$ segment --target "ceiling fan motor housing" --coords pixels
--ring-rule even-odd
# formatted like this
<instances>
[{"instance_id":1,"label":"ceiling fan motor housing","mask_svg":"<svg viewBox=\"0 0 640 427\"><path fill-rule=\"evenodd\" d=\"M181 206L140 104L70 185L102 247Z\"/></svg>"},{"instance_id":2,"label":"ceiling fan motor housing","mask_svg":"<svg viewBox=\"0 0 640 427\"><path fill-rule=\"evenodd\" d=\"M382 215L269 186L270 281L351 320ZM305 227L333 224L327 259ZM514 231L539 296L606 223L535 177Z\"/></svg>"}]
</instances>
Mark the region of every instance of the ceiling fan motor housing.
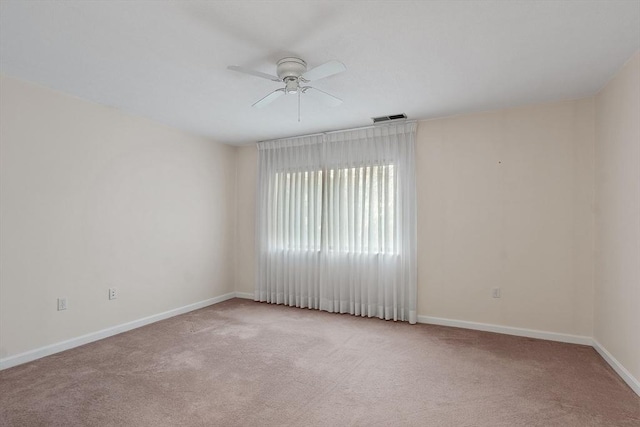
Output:
<instances>
[{"instance_id":1,"label":"ceiling fan motor housing","mask_svg":"<svg viewBox=\"0 0 640 427\"><path fill-rule=\"evenodd\" d=\"M296 79L300 77L307 69L307 65L305 61L301 59L293 57L287 57L282 59L277 62L277 73L278 77L284 81L288 77L292 77Z\"/></svg>"}]
</instances>

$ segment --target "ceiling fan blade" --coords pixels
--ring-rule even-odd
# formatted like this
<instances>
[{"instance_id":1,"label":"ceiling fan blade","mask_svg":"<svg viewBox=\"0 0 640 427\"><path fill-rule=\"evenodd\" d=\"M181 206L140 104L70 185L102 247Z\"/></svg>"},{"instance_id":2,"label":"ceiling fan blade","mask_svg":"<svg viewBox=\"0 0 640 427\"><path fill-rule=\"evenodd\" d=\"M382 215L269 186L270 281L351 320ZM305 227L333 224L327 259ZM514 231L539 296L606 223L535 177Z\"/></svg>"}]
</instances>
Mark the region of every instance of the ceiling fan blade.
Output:
<instances>
[{"instance_id":1,"label":"ceiling fan blade","mask_svg":"<svg viewBox=\"0 0 640 427\"><path fill-rule=\"evenodd\" d=\"M346 66L342 63L336 60L332 60L314 68L306 72L301 76L304 80L308 81L312 81L324 78L342 72L346 71Z\"/></svg>"},{"instance_id":2,"label":"ceiling fan blade","mask_svg":"<svg viewBox=\"0 0 640 427\"><path fill-rule=\"evenodd\" d=\"M230 70L259 77L270 80L278 82L281 82L282 80L275 76L249 69L244 68L239 66L232 66L234 65L226 67Z\"/></svg>"},{"instance_id":3,"label":"ceiling fan blade","mask_svg":"<svg viewBox=\"0 0 640 427\"><path fill-rule=\"evenodd\" d=\"M281 96L285 94L285 88L280 88L282 89L278 89L264 97L252 105L252 107L258 108L262 108L268 105Z\"/></svg>"},{"instance_id":4,"label":"ceiling fan blade","mask_svg":"<svg viewBox=\"0 0 640 427\"><path fill-rule=\"evenodd\" d=\"M331 107L336 107L343 103L341 99L334 96L316 88L310 87L303 88L303 93L310 93L315 98L316 98L327 105Z\"/></svg>"}]
</instances>

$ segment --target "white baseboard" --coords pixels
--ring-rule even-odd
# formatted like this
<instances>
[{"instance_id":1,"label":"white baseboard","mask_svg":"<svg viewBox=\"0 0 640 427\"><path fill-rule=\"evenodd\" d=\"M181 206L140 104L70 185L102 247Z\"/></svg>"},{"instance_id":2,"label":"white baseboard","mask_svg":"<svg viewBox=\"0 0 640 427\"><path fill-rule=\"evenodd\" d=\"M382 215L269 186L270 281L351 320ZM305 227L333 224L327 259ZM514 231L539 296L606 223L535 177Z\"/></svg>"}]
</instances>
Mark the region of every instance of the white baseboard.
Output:
<instances>
[{"instance_id":1,"label":"white baseboard","mask_svg":"<svg viewBox=\"0 0 640 427\"><path fill-rule=\"evenodd\" d=\"M558 333L529 329L490 324L450 319L418 315L418 323L455 327L490 332L554 341L574 344L578 344L592 346L592 337Z\"/></svg>"},{"instance_id":2,"label":"white baseboard","mask_svg":"<svg viewBox=\"0 0 640 427\"><path fill-rule=\"evenodd\" d=\"M235 292L235 296L236 298L249 299L253 300L254 299L254 295L253 293L241 292Z\"/></svg>"},{"instance_id":3,"label":"white baseboard","mask_svg":"<svg viewBox=\"0 0 640 427\"><path fill-rule=\"evenodd\" d=\"M640 382L596 340L591 337L550 332L498 325L426 316L418 316L418 323L446 326L512 335L533 338L576 344L592 346L615 371L630 387L634 392L640 396Z\"/></svg>"},{"instance_id":4,"label":"white baseboard","mask_svg":"<svg viewBox=\"0 0 640 427\"><path fill-rule=\"evenodd\" d=\"M245 292L232 292L223 295L122 324L74 338L4 358L0 360L0 370L12 367L102 339L159 321L225 301L233 298L254 299L254 294ZM597 341L591 337L542 331L491 324L418 315L418 323L420 323L463 328L525 337L592 346L615 371L631 388L634 392L640 396L640 382Z\"/></svg>"},{"instance_id":5,"label":"white baseboard","mask_svg":"<svg viewBox=\"0 0 640 427\"><path fill-rule=\"evenodd\" d=\"M595 339L593 339L593 347L601 356L614 370L630 387L639 397L640 395L640 381L633 376L614 356L610 353Z\"/></svg>"},{"instance_id":6,"label":"white baseboard","mask_svg":"<svg viewBox=\"0 0 640 427\"><path fill-rule=\"evenodd\" d=\"M222 302L236 297L236 293L232 292L223 295L198 302L164 312L104 329L91 333L67 340L42 347L15 355L0 359L0 370L6 369L15 366L86 344L153 323L162 320Z\"/></svg>"}]
</instances>

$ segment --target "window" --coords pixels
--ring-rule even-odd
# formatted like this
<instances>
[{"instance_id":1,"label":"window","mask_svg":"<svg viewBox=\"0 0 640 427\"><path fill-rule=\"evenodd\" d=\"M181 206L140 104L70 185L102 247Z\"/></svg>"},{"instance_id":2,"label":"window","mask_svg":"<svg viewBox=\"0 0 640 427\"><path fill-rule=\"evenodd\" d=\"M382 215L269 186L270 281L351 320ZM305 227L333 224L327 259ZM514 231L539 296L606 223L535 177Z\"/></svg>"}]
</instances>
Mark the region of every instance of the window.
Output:
<instances>
[{"instance_id":1,"label":"window","mask_svg":"<svg viewBox=\"0 0 640 427\"><path fill-rule=\"evenodd\" d=\"M318 170L274 173L272 188L275 201L272 205L269 226L269 246L276 251L326 251L334 253L375 254L397 254L396 240L395 205L396 178L394 164L383 164Z\"/></svg>"},{"instance_id":2,"label":"window","mask_svg":"<svg viewBox=\"0 0 640 427\"><path fill-rule=\"evenodd\" d=\"M272 204L272 212L269 223L269 243L271 248L277 250L310 251L320 251L322 236L323 176L322 169L317 171L291 172L280 172L275 174L273 181L273 196L276 202Z\"/></svg>"}]
</instances>

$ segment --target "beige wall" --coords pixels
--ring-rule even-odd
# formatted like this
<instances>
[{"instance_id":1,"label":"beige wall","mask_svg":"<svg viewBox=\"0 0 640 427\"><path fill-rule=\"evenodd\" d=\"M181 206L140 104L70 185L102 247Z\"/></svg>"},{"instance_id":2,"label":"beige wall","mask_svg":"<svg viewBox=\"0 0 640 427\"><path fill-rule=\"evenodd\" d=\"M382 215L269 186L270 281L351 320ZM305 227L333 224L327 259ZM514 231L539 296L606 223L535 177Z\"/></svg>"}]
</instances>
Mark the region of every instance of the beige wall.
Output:
<instances>
[{"instance_id":1,"label":"beige wall","mask_svg":"<svg viewBox=\"0 0 640 427\"><path fill-rule=\"evenodd\" d=\"M603 346L640 382L640 52L637 52L596 97L596 231L595 318L594 337Z\"/></svg>"},{"instance_id":2,"label":"beige wall","mask_svg":"<svg viewBox=\"0 0 640 427\"><path fill-rule=\"evenodd\" d=\"M592 334L593 281L592 272L592 230L593 99L587 99L420 122L417 137L419 313L423 315L588 336ZM501 299L490 298L491 287L501 287Z\"/></svg>"},{"instance_id":3,"label":"beige wall","mask_svg":"<svg viewBox=\"0 0 640 427\"><path fill-rule=\"evenodd\" d=\"M235 216L235 148L193 136L101 106L7 77L0 77L0 213L1 217L0 328L0 359L5 357L234 291L233 225ZM56 297L68 296L69 310L56 312ZM108 287L118 287L119 299L110 302L106 296Z\"/></svg>"},{"instance_id":4,"label":"beige wall","mask_svg":"<svg viewBox=\"0 0 640 427\"><path fill-rule=\"evenodd\" d=\"M417 139L419 302L419 315L487 323L588 336L592 334L593 293L592 214L593 188L594 105L590 99L419 122ZM236 290L253 293L254 273L253 245L256 151L253 146L238 150L238 195L239 205ZM502 298L494 299L489 295L492 287L502 288Z\"/></svg>"}]
</instances>

